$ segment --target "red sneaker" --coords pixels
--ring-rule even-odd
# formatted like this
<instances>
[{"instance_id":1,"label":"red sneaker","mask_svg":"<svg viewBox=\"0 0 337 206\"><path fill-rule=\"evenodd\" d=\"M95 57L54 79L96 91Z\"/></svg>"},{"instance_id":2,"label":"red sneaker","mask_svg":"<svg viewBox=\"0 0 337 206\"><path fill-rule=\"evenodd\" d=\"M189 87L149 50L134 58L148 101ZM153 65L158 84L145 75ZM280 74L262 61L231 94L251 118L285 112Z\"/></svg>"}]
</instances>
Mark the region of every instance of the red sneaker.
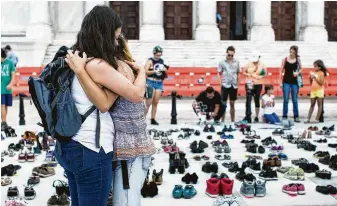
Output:
<instances>
[{"instance_id":1,"label":"red sneaker","mask_svg":"<svg viewBox=\"0 0 337 206\"><path fill-rule=\"evenodd\" d=\"M35 161L35 157L34 153L30 152L26 155L28 156L26 157L28 162L34 162Z\"/></svg>"},{"instance_id":2,"label":"red sneaker","mask_svg":"<svg viewBox=\"0 0 337 206\"><path fill-rule=\"evenodd\" d=\"M214 198L218 196L219 196L220 184L220 180L217 178L211 178L206 181L207 186L206 190L206 194L211 197Z\"/></svg>"},{"instance_id":3,"label":"red sneaker","mask_svg":"<svg viewBox=\"0 0 337 206\"><path fill-rule=\"evenodd\" d=\"M21 164L22 163L26 162L27 158L27 153L23 153L23 151L21 151L21 152L18 156L18 160Z\"/></svg>"},{"instance_id":4,"label":"red sneaker","mask_svg":"<svg viewBox=\"0 0 337 206\"><path fill-rule=\"evenodd\" d=\"M303 184L297 184L297 193L300 195L304 195L305 193L305 188Z\"/></svg>"},{"instance_id":5,"label":"red sneaker","mask_svg":"<svg viewBox=\"0 0 337 206\"><path fill-rule=\"evenodd\" d=\"M220 180L221 190L223 195L232 195L233 186L234 184L234 180L230 180L229 178L223 178Z\"/></svg>"},{"instance_id":6,"label":"red sneaker","mask_svg":"<svg viewBox=\"0 0 337 206\"><path fill-rule=\"evenodd\" d=\"M282 188L282 192L286 193L290 195L296 196L298 193L298 189L296 188L298 188L296 184L287 184L289 185L284 185Z\"/></svg>"}]
</instances>

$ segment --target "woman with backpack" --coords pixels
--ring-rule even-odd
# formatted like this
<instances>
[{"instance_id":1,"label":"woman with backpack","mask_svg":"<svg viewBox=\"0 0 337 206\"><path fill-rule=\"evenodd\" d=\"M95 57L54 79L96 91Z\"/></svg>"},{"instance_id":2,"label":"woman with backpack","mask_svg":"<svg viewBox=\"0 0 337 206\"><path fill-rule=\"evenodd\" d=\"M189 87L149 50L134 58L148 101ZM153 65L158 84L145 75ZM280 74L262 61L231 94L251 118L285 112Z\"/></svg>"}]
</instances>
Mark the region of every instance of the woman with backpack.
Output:
<instances>
[{"instance_id":1,"label":"woman with backpack","mask_svg":"<svg viewBox=\"0 0 337 206\"><path fill-rule=\"evenodd\" d=\"M120 19L116 13L110 8L103 6L96 6L84 19L83 25L86 25L88 33L82 39L80 34L77 44L72 48L83 53L83 58L79 57L78 52L68 52L67 58L67 62L76 75L80 82L82 87L90 101L94 103L99 110L106 112L114 104L113 108L109 112L114 124L109 125L114 129L114 135L111 136L113 148L114 158L117 162L113 177L113 205L128 206L140 205L141 196L140 191L143 185L149 167L151 162L151 156L157 151L151 139L146 133L145 106L143 99L145 91L145 71L143 67L136 64L133 60L128 48L125 40L121 35L121 28ZM98 28L94 25L84 23L88 15L98 20ZM91 31L95 31L92 35L99 33L103 38L90 42L85 40L91 38ZM93 48L100 50L100 45L104 45L103 48L108 53L97 53ZM87 60L85 53L94 58L86 64ZM111 62L101 57L105 55L112 60ZM102 175L109 176L112 170ZM108 44L103 42L108 39ZM106 203L96 205L106 205ZM105 30L110 32L104 33ZM103 85L102 89L99 85ZM90 201L90 205L94 204Z\"/></svg>"},{"instance_id":2,"label":"woman with backpack","mask_svg":"<svg viewBox=\"0 0 337 206\"><path fill-rule=\"evenodd\" d=\"M290 48L290 52L289 56L282 60L281 71L281 81L280 85L283 90L283 95L284 99L283 104L283 119L288 119L288 105L290 93L291 92L293 107L294 122L300 122L299 118L298 99L298 93L300 85L298 78L301 78L302 67L300 59L298 53L298 47L296 46L291 46ZM282 73L283 75L284 73L283 78L282 77Z\"/></svg>"},{"instance_id":3,"label":"woman with backpack","mask_svg":"<svg viewBox=\"0 0 337 206\"><path fill-rule=\"evenodd\" d=\"M146 82L147 86L146 105L146 114L147 114L151 105L152 105L151 114L151 124L154 125L159 125L159 124L155 119L160 98L164 88L163 87L163 81L167 76L167 72L168 68L169 67L164 64L164 60L160 58L162 57L163 49L159 46L157 46L153 48L153 57L149 58L146 63L145 68L147 76Z\"/></svg>"}]
</instances>

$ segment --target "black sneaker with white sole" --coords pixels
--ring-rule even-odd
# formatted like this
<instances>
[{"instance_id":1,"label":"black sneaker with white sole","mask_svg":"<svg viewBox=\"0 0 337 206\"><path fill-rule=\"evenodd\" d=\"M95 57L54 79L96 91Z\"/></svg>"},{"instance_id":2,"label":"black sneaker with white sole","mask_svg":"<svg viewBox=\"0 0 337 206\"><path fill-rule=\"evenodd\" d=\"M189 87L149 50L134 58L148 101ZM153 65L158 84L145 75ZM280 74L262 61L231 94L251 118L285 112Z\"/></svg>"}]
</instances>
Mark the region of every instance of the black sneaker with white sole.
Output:
<instances>
[{"instance_id":1,"label":"black sneaker with white sole","mask_svg":"<svg viewBox=\"0 0 337 206\"><path fill-rule=\"evenodd\" d=\"M319 170L315 172L315 176L322 179L331 179L331 172L327 170L323 169L324 170Z\"/></svg>"},{"instance_id":2,"label":"black sneaker with white sole","mask_svg":"<svg viewBox=\"0 0 337 206\"><path fill-rule=\"evenodd\" d=\"M24 198L27 200L32 200L36 197L36 193L32 186L27 186L26 188L25 186L24 193Z\"/></svg>"},{"instance_id":3,"label":"black sneaker with white sole","mask_svg":"<svg viewBox=\"0 0 337 206\"><path fill-rule=\"evenodd\" d=\"M261 172L260 172L259 176L260 178L265 180L268 181L274 180L278 180L277 172L269 168L268 169Z\"/></svg>"},{"instance_id":4,"label":"black sneaker with white sole","mask_svg":"<svg viewBox=\"0 0 337 206\"><path fill-rule=\"evenodd\" d=\"M9 187L7 191L7 195L8 199L14 199L19 197L19 191L17 187L16 186L14 187Z\"/></svg>"}]
</instances>

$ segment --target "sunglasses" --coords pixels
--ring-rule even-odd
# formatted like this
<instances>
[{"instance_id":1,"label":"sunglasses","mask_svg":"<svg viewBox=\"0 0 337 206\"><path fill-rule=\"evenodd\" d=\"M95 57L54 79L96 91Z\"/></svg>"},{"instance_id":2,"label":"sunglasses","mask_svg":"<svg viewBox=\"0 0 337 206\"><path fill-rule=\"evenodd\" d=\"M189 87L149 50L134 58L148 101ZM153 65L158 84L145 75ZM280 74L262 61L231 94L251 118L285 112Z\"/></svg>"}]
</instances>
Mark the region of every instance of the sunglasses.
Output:
<instances>
[{"instance_id":1,"label":"sunglasses","mask_svg":"<svg viewBox=\"0 0 337 206\"><path fill-rule=\"evenodd\" d=\"M227 54L228 57L233 57L235 55Z\"/></svg>"}]
</instances>

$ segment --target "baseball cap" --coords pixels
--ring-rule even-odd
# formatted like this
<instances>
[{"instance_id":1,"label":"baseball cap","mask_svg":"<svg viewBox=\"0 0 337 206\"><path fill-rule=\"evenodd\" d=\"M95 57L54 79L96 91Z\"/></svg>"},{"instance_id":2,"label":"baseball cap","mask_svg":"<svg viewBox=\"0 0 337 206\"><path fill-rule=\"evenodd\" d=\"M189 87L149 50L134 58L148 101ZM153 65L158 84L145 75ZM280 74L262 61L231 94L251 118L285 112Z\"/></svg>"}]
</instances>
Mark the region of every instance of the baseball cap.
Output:
<instances>
[{"instance_id":1,"label":"baseball cap","mask_svg":"<svg viewBox=\"0 0 337 206\"><path fill-rule=\"evenodd\" d=\"M254 51L253 50L252 55L250 59L250 61L255 62L259 61L261 55L260 54L258 51Z\"/></svg>"},{"instance_id":2,"label":"baseball cap","mask_svg":"<svg viewBox=\"0 0 337 206\"><path fill-rule=\"evenodd\" d=\"M163 52L163 50L160 46L156 46L153 48L153 52L154 54L159 52Z\"/></svg>"}]
</instances>

